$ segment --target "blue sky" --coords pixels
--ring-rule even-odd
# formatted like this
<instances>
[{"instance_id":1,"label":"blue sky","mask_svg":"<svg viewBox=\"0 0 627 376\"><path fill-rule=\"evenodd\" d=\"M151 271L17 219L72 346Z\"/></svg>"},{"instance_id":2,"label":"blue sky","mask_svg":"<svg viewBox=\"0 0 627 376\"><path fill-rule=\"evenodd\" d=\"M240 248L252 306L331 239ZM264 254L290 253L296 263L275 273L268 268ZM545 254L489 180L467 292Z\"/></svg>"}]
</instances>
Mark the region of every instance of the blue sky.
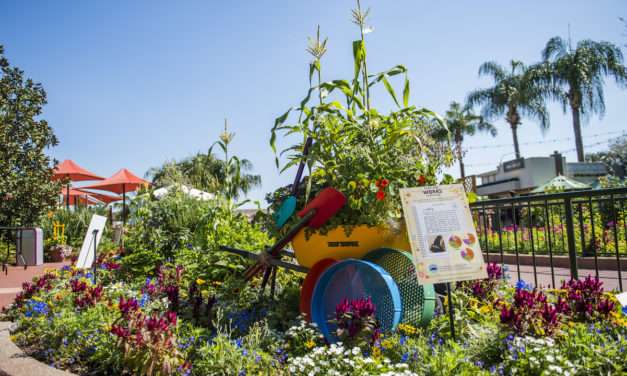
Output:
<instances>
[{"instance_id":1,"label":"blue sky","mask_svg":"<svg viewBox=\"0 0 627 376\"><path fill-rule=\"evenodd\" d=\"M252 161L264 185L250 195L253 200L293 179L293 173L277 174L268 141L274 118L301 99L307 88L307 37L314 35L318 23L324 36L329 36L328 51L323 61L323 75L326 80L350 77L352 72L351 41L358 37L358 30L349 20L354 1L262 1L193 1L177 2L155 1L0 1L0 40L11 63L25 70L28 76L43 84L49 96L44 115L60 138L60 145L49 152L59 160L70 158L92 171L107 177L125 166L141 176L150 168L172 158L179 159L208 148L218 135L226 117L236 135L233 152ZM542 47L554 35L568 36L569 23L573 41L589 38L627 45L625 30L618 17L627 17L627 4L624 0L482 1L364 1L364 6L372 8L370 23L376 30L367 36L370 72L377 72L401 63L408 67L412 86L411 103L443 113L452 100L462 101L469 91L490 83L476 76L480 63L492 59L505 65L512 57L530 64L539 60ZM543 135L534 121L524 119L519 136L524 156L540 156L575 148L572 139L571 119L556 105L551 105L551 129ZM627 129L627 92L608 82L606 89L607 112L602 119L593 118L584 129L584 145L601 143L586 150L603 150L608 139ZM500 159L512 159L511 134L503 121L498 119L499 137L478 136L467 140L468 174L492 169ZM392 108L389 100L375 96L373 105L380 109ZM489 149L471 149L490 145L507 145ZM575 152L566 153L568 160L575 160ZM450 172L459 174L456 165ZM524 144L541 141L545 144Z\"/></svg>"}]
</instances>

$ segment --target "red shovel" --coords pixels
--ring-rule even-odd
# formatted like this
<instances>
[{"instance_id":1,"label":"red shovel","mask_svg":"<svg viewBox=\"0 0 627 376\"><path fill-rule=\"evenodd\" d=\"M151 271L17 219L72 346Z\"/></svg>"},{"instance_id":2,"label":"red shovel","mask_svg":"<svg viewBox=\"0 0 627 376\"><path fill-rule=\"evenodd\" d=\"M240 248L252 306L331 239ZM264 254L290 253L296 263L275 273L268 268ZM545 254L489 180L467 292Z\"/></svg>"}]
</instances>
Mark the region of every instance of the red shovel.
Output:
<instances>
[{"instance_id":1,"label":"red shovel","mask_svg":"<svg viewBox=\"0 0 627 376\"><path fill-rule=\"evenodd\" d=\"M267 249L258 262L246 270L244 274L245 279L249 280L265 268L266 270L262 284L264 288L270 275L271 268L265 260L271 257L277 257L284 246L288 244L298 232L306 226L315 229L321 227L343 207L346 201L346 197L340 192L333 188L325 188L297 214L301 219L281 238L271 247Z\"/></svg>"}]
</instances>

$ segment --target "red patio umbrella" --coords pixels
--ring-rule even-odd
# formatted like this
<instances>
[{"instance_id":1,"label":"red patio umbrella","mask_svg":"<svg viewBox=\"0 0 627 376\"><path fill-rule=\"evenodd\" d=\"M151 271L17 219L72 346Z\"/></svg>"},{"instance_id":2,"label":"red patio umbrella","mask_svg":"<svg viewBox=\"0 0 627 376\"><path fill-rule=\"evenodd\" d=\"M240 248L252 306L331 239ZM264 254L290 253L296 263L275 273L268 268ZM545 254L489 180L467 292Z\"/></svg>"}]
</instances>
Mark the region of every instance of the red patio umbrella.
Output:
<instances>
[{"instance_id":1,"label":"red patio umbrella","mask_svg":"<svg viewBox=\"0 0 627 376\"><path fill-rule=\"evenodd\" d=\"M89 205L97 204L98 202L97 198L87 192L79 191L81 190L71 188L68 194L64 196L63 188L60 193L63 197L63 201L69 206L70 202L73 202L76 207L78 203ZM69 201L68 199L69 196Z\"/></svg>"},{"instance_id":2,"label":"red patio umbrella","mask_svg":"<svg viewBox=\"0 0 627 376\"><path fill-rule=\"evenodd\" d=\"M91 189L102 190L122 194L123 208L123 223L126 224L126 216L125 205L126 193L135 191L142 187L150 184L149 182L138 177L125 168L123 168L110 177L92 185L81 187L83 189Z\"/></svg>"},{"instance_id":3,"label":"red patio umbrella","mask_svg":"<svg viewBox=\"0 0 627 376\"><path fill-rule=\"evenodd\" d=\"M105 179L81 167L72 160L65 160L57 165L54 169L52 180L59 180L68 179L74 182L80 181L99 180ZM66 206L69 210L70 185L68 181L66 189L67 196L66 201Z\"/></svg>"},{"instance_id":4,"label":"red patio umbrella","mask_svg":"<svg viewBox=\"0 0 627 376\"><path fill-rule=\"evenodd\" d=\"M81 188L77 188L76 190L84 193L105 203L105 204L109 204L109 203L122 200L122 196L116 196L84 190Z\"/></svg>"}]
</instances>

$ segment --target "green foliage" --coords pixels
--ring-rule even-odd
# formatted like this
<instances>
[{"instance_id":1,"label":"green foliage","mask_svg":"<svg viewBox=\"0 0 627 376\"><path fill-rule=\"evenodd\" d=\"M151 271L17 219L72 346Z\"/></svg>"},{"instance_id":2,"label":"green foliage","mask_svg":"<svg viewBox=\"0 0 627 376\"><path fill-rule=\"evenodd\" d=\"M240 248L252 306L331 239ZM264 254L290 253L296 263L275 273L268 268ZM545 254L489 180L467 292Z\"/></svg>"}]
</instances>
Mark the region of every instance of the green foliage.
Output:
<instances>
[{"instance_id":1,"label":"green foliage","mask_svg":"<svg viewBox=\"0 0 627 376\"><path fill-rule=\"evenodd\" d=\"M59 209L49 212L41 217L37 225L42 228L47 242L51 245L60 244L66 244L71 246L76 249L81 246L90 222L93 215L108 216L108 211L103 207L96 206L92 207L80 207L75 210L71 210ZM55 222L60 224L65 225L64 234L66 239L65 243L61 242L61 238L56 240L52 238L53 232L53 227ZM104 238L110 239L111 235L111 227L109 223L105 228Z\"/></svg>"},{"instance_id":2,"label":"green foliage","mask_svg":"<svg viewBox=\"0 0 627 376\"><path fill-rule=\"evenodd\" d=\"M24 77L24 72L16 67L11 67L4 55L3 48L0 44L0 146L0 172L0 226L29 226L35 224L38 218L56 203L57 195L61 188L60 182L51 182L52 172L51 160L45 153L46 148L56 146L58 141L47 121L40 118L46 101L46 93L41 85Z\"/></svg>"},{"instance_id":3,"label":"green foliage","mask_svg":"<svg viewBox=\"0 0 627 376\"><path fill-rule=\"evenodd\" d=\"M627 68L623 64L623 56L619 47L609 42L598 42L590 40L579 41L575 49L570 46L570 42L558 37L553 37L547 43L542 53L544 62L536 67L536 80L546 85L551 85L551 92L546 95L561 102L564 112L570 107L573 117L573 123L578 159L581 163L585 160L581 132L581 116L585 120L594 114L603 115L605 110L604 89L604 77L612 77L619 87L627 87Z\"/></svg>"},{"instance_id":4,"label":"green foliage","mask_svg":"<svg viewBox=\"0 0 627 376\"><path fill-rule=\"evenodd\" d=\"M269 328L262 324L256 324L247 335L234 341L232 334L228 328L219 328L217 333L211 342L204 342L195 350L198 361L194 362L193 374L200 376L218 374L224 374L227 369L232 375L245 374L259 375L264 374L282 374L267 347L265 341L273 336Z\"/></svg>"},{"instance_id":5,"label":"green foliage","mask_svg":"<svg viewBox=\"0 0 627 376\"><path fill-rule=\"evenodd\" d=\"M551 91L551 87L535 79L535 69L528 67L520 61L511 60L509 70L495 62L484 62L479 69L479 75L492 77L494 83L492 87L473 91L468 95L467 102L470 106L482 106L481 115L487 119L493 119L497 117L504 116L512 131L514 147L516 158L520 158L517 130L522 123L522 117L527 117L538 121L542 130L548 129L550 125L549 113L544 101L545 95Z\"/></svg>"},{"instance_id":6,"label":"green foliage","mask_svg":"<svg viewBox=\"0 0 627 376\"><path fill-rule=\"evenodd\" d=\"M502 224L501 230L483 227L478 225L478 217L474 220L483 249L489 249L493 261L494 254L502 248L505 252L514 253L516 246L519 252L529 254L533 251L537 254L548 254L550 249L553 254L567 254L568 250L566 230L566 216L562 201L549 201L550 206L546 213L543 208L533 208L530 213L529 208L521 208L517 210L516 226ZM617 249L620 254L627 253L626 233L620 230L627 224L627 209L616 207L616 219L609 203L601 200L594 202L592 212L589 205L574 205L573 229L576 241L575 245L578 255L593 256L595 251L600 255L615 255ZM614 226L616 226L616 239L614 235Z\"/></svg>"},{"instance_id":7,"label":"green foliage","mask_svg":"<svg viewBox=\"0 0 627 376\"><path fill-rule=\"evenodd\" d=\"M449 109L445 115L445 121L448 129L441 129L436 131L434 137L442 141L447 141L452 134L454 145L454 153L460 165L460 174L461 178L465 178L465 173L463 161L464 152L462 145L465 136L472 136L478 131L487 132L494 137L497 133L496 127L489 123L481 116L474 114L471 107L467 105L463 106L456 102L451 102Z\"/></svg>"},{"instance_id":8,"label":"green foliage","mask_svg":"<svg viewBox=\"0 0 627 376\"><path fill-rule=\"evenodd\" d=\"M227 245L255 251L262 250L271 240L256 226L249 223L245 216L232 210L229 204L221 200L203 201L192 198L179 191L174 190L159 200L152 199L149 194L139 196L134 200L131 221L135 225L130 228L125 243L127 250L123 259L123 267L133 275L140 277L154 272L157 265L167 260L177 259L179 263L184 265L193 276L211 280L221 280L229 273L243 270L242 259L238 256L221 251L219 245Z\"/></svg>"},{"instance_id":9,"label":"green foliage","mask_svg":"<svg viewBox=\"0 0 627 376\"><path fill-rule=\"evenodd\" d=\"M160 167L151 169L148 173L156 187L161 187L184 184L211 193L223 195L230 199L237 199L242 195L246 195L250 190L261 185L261 177L250 173L253 168L252 163L246 159L228 155L228 147L235 135L227 131L225 121L225 129L218 141L211 146L206 154L200 153L178 162L174 161L166 162ZM224 160L218 159L212 152L215 145L219 146L225 154Z\"/></svg>"},{"instance_id":10,"label":"green foliage","mask_svg":"<svg viewBox=\"0 0 627 376\"><path fill-rule=\"evenodd\" d=\"M624 135L609 142L609 147L607 151L604 151L586 154L585 159L588 162L601 162L605 164L608 170L609 174L620 179L624 179L627 173L627 136Z\"/></svg>"},{"instance_id":11,"label":"green foliage","mask_svg":"<svg viewBox=\"0 0 627 376\"><path fill-rule=\"evenodd\" d=\"M322 232L339 225L349 226L364 224L371 226L386 224L391 219L400 219L402 215L398 189L423 184L436 183L436 175L442 167L452 163L452 155L447 145L435 140L433 136L438 129L445 128L443 121L431 110L409 106L409 88L406 67L399 65L377 74L367 75L366 51L363 33L368 12L358 8L353 13L355 22L360 28L361 39L353 42L354 73L351 80L339 79L327 82L319 81L317 87L312 85L296 110L300 114L298 119L290 119L292 108L276 119L270 139L271 146L276 152L276 142L279 135L297 135L302 141L286 148L281 152L289 161L281 168L281 172L300 163L303 158L302 151L307 138L312 137L313 143L306 161L311 176L306 182L305 202L324 187L333 187L344 193L348 199L347 205L322 228ZM386 115L371 107L370 92L380 83L399 108ZM399 102L391 80L398 76L404 76L403 89L403 103ZM320 69L320 60L315 56L310 75ZM318 94L318 104L310 103L314 93ZM379 185L384 179L386 183L382 189ZM275 201L273 207L278 205L280 199Z\"/></svg>"}]
</instances>

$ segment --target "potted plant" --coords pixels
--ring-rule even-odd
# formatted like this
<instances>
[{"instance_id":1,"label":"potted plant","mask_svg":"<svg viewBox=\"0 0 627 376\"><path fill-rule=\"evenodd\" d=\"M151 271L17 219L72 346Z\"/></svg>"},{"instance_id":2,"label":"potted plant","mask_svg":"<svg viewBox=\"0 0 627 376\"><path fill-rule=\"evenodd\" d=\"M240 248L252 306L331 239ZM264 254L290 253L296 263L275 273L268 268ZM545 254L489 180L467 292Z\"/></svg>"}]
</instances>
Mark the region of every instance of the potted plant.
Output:
<instances>
[{"instance_id":1,"label":"potted plant","mask_svg":"<svg viewBox=\"0 0 627 376\"><path fill-rule=\"evenodd\" d=\"M65 231L66 225L58 221L52 221L52 236L49 241L47 239L46 243L48 243L47 250L47 257L48 261L53 262L63 262L67 258L71 256L72 251L72 247L66 244L67 242L67 236L65 235ZM48 218L52 218L52 213L49 213Z\"/></svg>"},{"instance_id":2,"label":"potted plant","mask_svg":"<svg viewBox=\"0 0 627 376\"><path fill-rule=\"evenodd\" d=\"M298 107L289 110L276 119L271 135L270 145L277 152L276 137L299 135L300 141L280 151L288 159L281 172L299 163L303 157L302 149L308 137L314 140L306 159L309 175L302 183L302 194L298 203L300 208L321 189L330 186L342 191L347 197L347 205L324 226L315 232L304 231L297 235L292 244L300 265L309 266L325 256L338 258L359 257L369 250L386 245L409 249L406 237L403 233L402 215L399 188L436 183L439 172L454 161L448 142L437 141L434 135L446 125L435 112L409 104L410 88L406 67L399 65L380 73L368 74L364 34L371 30L366 24L369 10L363 11L358 3L353 13L354 23L360 28L360 39L353 42L354 73L350 80L339 79L327 82L322 82L320 61L326 50L327 39L321 40L319 34L311 41L308 50L313 57L309 71L310 88ZM372 107L372 96L381 86L397 108L386 114ZM270 195L271 209L276 209L291 187L283 187ZM399 98L391 82L392 78L404 76L402 94ZM290 116L293 112L298 113L297 120ZM318 85L313 85L314 74Z\"/></svg>"}]
</instances>

